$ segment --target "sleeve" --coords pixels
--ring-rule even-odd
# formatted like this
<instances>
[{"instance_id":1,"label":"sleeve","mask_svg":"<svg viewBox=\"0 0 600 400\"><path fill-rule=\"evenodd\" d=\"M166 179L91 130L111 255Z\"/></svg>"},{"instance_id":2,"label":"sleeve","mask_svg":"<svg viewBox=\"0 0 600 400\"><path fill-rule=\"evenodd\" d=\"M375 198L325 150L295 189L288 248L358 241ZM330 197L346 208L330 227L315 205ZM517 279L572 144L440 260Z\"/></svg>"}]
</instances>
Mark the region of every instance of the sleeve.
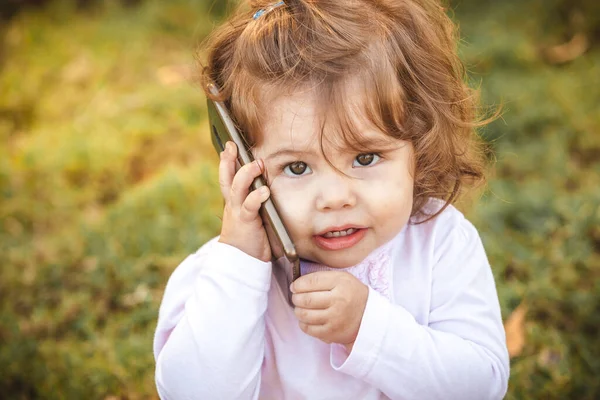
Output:
<instances>
[{"instance_id":1,"label":"sleeve","mask_svg":"<svg viewBox=\"0 0 600 400\"><path fill-rule=\"evenodd\" d=\"M179 400L208 398L231 399L257 399L260 387L261 368L264 356L265 315L271 278L271 265L251 257L234 247L218 242L214 239L181 263L169 279L159 311L159 317L154 339L154 354L156 362L155 378L158 392L162 399L175 399Z\"/></svg>"},{"instance_id":2,"label":"sleeve","mask_svg":"<svg viewBox=\"0 0 600 400\"><path fill-rule=\"evenodd\" d=\"M342 346L334 345L331 354L332 367L372 384L392 399L501 399L506 393L509 375L509 359L506 347L505 336L494 279L478 233L464 217L460 224L447 235L436 251L437 263L433 266L431 301L428 326L424 326L417 323L412 315L404 307L394 304L371 288L357 339L349 356Z\"/></svg>"}]
</instances>

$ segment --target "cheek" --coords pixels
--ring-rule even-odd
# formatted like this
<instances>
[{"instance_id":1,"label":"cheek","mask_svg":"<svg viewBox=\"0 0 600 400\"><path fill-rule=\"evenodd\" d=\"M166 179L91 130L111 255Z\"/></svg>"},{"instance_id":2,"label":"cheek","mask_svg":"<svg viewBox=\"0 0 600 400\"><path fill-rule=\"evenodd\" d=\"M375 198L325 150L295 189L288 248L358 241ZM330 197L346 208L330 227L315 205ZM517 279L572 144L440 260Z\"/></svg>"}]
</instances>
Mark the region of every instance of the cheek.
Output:
<instances>
[{"instance_id":1,"label":"cheek","mask_svg":"<svg viewBox=\"0 0 600 400\"><path fill-rule=\"evenodd\" d=\"M406 186L392 187L388 185L380 191L376 197L373 196L373 200L372 204L375 208L380 216L384 218L387 216L392 217L396 215L405 214L405 209L411 210L413 197L412 194L412 186Z\"/></svg>"},{"instance_id":2,"label":"cheek","mask_svg":"<svg viewBox=\"0 0 600 400\"><path fill-rule=\"evenodd\" d=\"M384 240L389 240L402 230L409 220L411 214L413 201L411 187L408 191L402 190L388 190L389 195L381 199L381 205L375 209L377 214L374 219L379 229L379 233Z\"/></svg>"},{"instance_id":3,"label":"cheek","mask_svg":"<svg viewBox=\"0 0 600 400\"><path fill-rule=\"evenodd\" d=\"M272 192L272 196L277 206L277 209L287 229L293 232L297 231L303 224L306 224L306 219L309 214L310 199L297 183L291 182L285 182L282 180L275 179L270 186Z\"/></svg>"},{"instance_id":4,"label":"cheek","mask_svg":"<svg viewBox=\"0 0 600 400\"><path fill-rule=\"evenodd\" d=\"M373 209L382 220L388 219L392 220L401 219L406 219L412 210L413 194L413 181L407 170L405 174L401 174L393 173L382 176L377 185L371 186L368 191Z\"/></svg>"}]
</instances>

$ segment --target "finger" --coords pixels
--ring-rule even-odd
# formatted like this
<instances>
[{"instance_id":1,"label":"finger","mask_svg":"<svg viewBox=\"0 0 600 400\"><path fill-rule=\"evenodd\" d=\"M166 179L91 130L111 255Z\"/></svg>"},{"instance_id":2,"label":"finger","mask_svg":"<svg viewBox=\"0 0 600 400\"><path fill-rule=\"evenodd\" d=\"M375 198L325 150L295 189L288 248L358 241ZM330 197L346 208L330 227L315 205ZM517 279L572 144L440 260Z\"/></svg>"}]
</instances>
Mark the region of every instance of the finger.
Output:
<instances>
[{"instance_id":1,"label":"finger","mask_svg":"<svg viewBox=\"0 0 600 400\"><path fill-rule=\"evenodd\" d=\"M299 326L302 331L307 334L318 339L319 339L328 344L332 343L332 340L329 338L331 334L331 330L329 326L325 324L326 325L315 325L307 324L303 322L299 322Z\"/></svg>"},{"instance_id":2,"label":"finger","mask_svg":"<svg viewBox=\"0 0 600 400\"><path fill-rule=\"evenodd\" d=\"M291 284L290 289L293 293L301 293L321 291L327 291L333 289L340 280L341 279L345 278L345 274L349 274L347 272L333 271L320 271L301 276Z\"/></svg>"},{"instance_id":3,"label":"finger","mask_svg":"<svg viewBox=\"0 0 600 400\"><path fill-rule=\"evenodd\" d=\"M262 161L258 160L241 167L234 176L230 189L229 196L229 201L232 207L236 208L241 206L250 192L250 187L254 179L262 173Z\"/></svg>"},{"instance_id":4,"label":"finger","mask_svg":"<svg viewBox=\"0 0 600 400\"><path fill-rule=\"evenodd\" d=\"M253 220L258 217L258 212L261 206L261 204L269 198L270 192L269 188L266 186L262 186L257 190L253 191L247 196L242 205L240 215L240 220L245 222L249 222Z\"/></svg>"},{"instance_id":5,"label":"finger","mask_svg":"<svg viewBox=\"0 0 600 400\"><path fill-rule=\"evenodd\" d=\"M328 322L330 313L329 310L322 310L306 309L298 307L294 307L294 313L299 321L309 325L323 325Z\"/></svg>"},{"instance_id":6,"label":"finger","mask_svg":"<svg viewBox=\"0 0 600 400\"><path fill-rule=\"evenodd\" d=\"M331 306L331 293L328 291L320 291L318 292L298 293L292 294L292 301L295 306L307 309L325 309Z\"/></svg>"},{"instance_id":7,"label":"finger","mask_svg":"<svg viewBox=\"0 0 600 400\"><path fill-rule=\"evenodd\" d=\"M237 156L237 148L233 142L227 142L224 151L220 153L219 174L219 183L223 197L227 203L228 200L232 182L235 175L235 171L236 165L235 161Z\"/></svg>"}]
</instances>

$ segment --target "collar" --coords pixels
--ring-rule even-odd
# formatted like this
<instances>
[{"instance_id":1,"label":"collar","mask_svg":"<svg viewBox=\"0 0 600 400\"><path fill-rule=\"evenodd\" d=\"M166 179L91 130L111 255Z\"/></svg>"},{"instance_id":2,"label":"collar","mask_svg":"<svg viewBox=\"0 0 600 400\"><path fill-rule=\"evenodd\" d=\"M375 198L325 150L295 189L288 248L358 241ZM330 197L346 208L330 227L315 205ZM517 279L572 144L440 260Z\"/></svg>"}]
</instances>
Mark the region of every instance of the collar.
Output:
<instances>
[{"instance_id":1,"label":"collar","mask_svg":"<svg viewBox=\"0 0 600 400\"><path fill-rule=\"evenodd\" d=\"M301 274L302 275L320 271L342 271L350 273L366 285L378 292L385 297L391 300L392 272L391 262L394 245L399 235L398 234L395 238L371 252L366 258L359 263L353 266L345 268L332 268L322 264L306 260L301 260L300 266Z\"/></svg>"}]
</instances>

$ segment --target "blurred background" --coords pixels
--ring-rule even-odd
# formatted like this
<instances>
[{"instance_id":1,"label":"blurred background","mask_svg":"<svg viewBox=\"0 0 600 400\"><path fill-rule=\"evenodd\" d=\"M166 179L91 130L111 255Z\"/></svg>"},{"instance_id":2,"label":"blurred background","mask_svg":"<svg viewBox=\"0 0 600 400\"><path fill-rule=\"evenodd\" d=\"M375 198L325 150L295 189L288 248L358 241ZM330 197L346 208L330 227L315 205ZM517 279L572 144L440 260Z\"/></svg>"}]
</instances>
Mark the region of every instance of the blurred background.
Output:
<instances>
[{"instance_id":1,"label":"blurred background","mask_svg":"<svg viewBox=\"0 0 600 400\"><path fill-rule=\"evenodd\" d=\"M119 1L1 0L0 13L0 331L0 397L10 399L156 399L151 342L160 301L168 276L184 257L220 231L221 201L217 181L217 159L209 142L204 96L194 80L195 48L231 8L231 2L220 0L123 0ZM508 399L599 399L600 391L600 2L596 0L453 0L449 11L462 29L461 58L467 63L473 86L481 88L484 105L503 105L503 117L480 131L489 146L490 181L486 191L475 205L463 208L480 231L496 276L512 363Z\"/></svg>"}]
</instances>

